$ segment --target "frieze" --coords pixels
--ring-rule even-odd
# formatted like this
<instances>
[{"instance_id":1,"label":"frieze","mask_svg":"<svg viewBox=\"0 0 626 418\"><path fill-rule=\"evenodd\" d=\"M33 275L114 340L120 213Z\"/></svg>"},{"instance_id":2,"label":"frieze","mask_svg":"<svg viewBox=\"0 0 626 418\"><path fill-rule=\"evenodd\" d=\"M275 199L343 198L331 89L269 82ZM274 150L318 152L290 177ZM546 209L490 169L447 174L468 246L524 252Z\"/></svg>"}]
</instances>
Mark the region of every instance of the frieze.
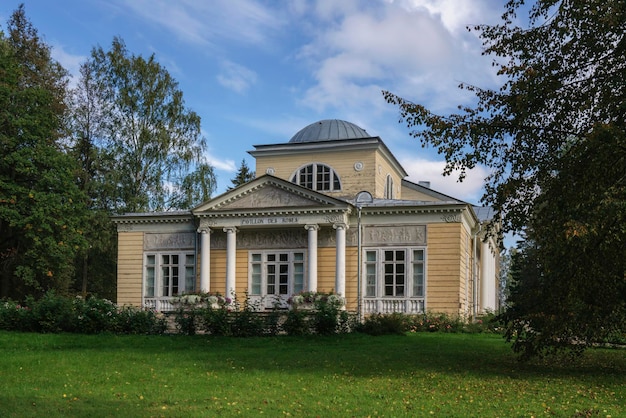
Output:
<instances>
[{"instance_id":1,"label":"frieze","mask_svg":"<svg viewBox=\"0 0 626 418\"><path fill-rule=\"evenodd\" d=\"M251 231L241 230L236 233L236 244L238 249L277 249L306 248L308 245L308 232L303 228L290 228L279 230L263 230ZM331 228L321 228L318 232L318 247L334 247L336 243L336 231ZM211 236L211 249L226 249L226 233L215 232ZM346 234L346 245L351 246L356 246L357 240L356 230L348 230Z\"/></svg>"},{"instance_id":2,"label":"frieze","mask_svg":"<svg viewBox=\"0 0 626 418\"><path fill-rule=\"evenodd\" d=\"M144 236L144 250L169 249L193 249L195 246L195 233L155 233L157 234L146 233Z\"/></svg>"},{"instance_id":3,"label":"frieze","mask_svg":"<svg viewBox=\"0 0 626 418\"><path fill-rule=\"evenodd\" d=\"M369 226L363 228L363 244L368 246L375 245L394 245L401 244L424 245L426 244L426 225L398 225L396 226Z\"/></svg>"},{"instance_id":4,"label":"frieze","mask_svg":"<svg viewBox=\"0 0 626 418\"><path fill-rule=\"evenodd\" d=\"M461 216L458 214L447 214L441 216L442 221L448 223L460 223L461 221Z\"/></svg>"}]
</instances>

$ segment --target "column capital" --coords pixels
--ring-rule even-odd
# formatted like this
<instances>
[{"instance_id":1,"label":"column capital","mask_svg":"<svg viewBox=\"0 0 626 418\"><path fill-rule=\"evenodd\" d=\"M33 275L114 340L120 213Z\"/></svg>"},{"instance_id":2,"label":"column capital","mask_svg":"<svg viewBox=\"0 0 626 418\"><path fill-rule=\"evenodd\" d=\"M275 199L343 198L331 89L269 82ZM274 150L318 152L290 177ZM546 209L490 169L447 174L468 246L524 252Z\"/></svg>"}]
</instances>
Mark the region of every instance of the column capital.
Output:
<instances>
[{"instance_id":1,"label":"column capital","mask_svg":"<svg viewBox=\"0 0 626 418\"><path fill-rule=\"evenodd\" d=\"M316 231L320 229L320 228L318 224L307 224L303 227L308 231L314 230Z\"/></svg>"},{"instance_id":2,"label":"column capital","mask_svg":"<svg viewBox=\"0 0 626 418\"><path fill-rule=\"evenodd\" d=\"M234 226L223 227L223 231L227 233L236 233L238 230L238 228Z\"/></svg>"},{"instance_id":3,"label":"column capital","mask_svg":"<svg viewBox=\"0 0 626 418\"><path fill-rule=\"evenodd\" d=\"M345 230L346 230L350 227L345 223L334 223L333 226L334 229L338 230L342 229Z\"/></svg>"},{"instance_id":4,"label":"column capital","mask_svg":"<svg viewBox=\"0 0 626 418\"><path fill-rule=\"evenodd\" d=\"M207 227L202 227L202 226L197 229L198 234L199 233L204 234L210 234L214 231L211 228Z\"/></svg>"}]
</instances>

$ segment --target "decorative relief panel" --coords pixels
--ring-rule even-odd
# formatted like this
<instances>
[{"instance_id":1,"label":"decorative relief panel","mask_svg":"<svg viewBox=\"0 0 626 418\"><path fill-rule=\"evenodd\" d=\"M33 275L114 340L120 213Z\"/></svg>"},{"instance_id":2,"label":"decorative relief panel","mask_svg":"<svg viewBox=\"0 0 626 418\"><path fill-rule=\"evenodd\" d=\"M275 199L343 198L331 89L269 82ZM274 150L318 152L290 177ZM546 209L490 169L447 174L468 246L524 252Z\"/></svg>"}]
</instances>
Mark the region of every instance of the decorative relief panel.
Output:
<instances>
[{"instance_id":1,"label":"decorative relief panel","mask_svg":"<svg viewBox=\"0 0 626 418\"><path fill-rule=\"evenodd\" d=\"M363 228L363 245L396 245L400 244L421 245L426 245L426 225L399 225L397 226L369 226Z\"/></svg>"},{"instance_id":2,"label":"decorative relief panel","mask_svg":"<svg viewBox=\"0 0 626 418\"><path fill-rule=\"evenodd\" d=\"M306 198L275 187L266 187L255 191L219 208L222 209L235 209L256 208L279 207L308 206L312 204L320 204L318 203Z\"/></svg>"},{"instance_id":3,"label":"decorative relief panel","mask_svg":"<svg viewBox=\"0 0 626 418\"><path fill-rule=\"evenodd\" d=\"M171 249L191 249L195 248L195 233L155 233L157 234L146 233L144 236L144 250Z\"/></svg>"},{"instance_id":4,"label":"decorative relief panel","mask_svg":"<svg viewBox=\"0 0 626 418\"><path fill-rule=\"evenodd\" d=\"M246 230L238 230L236 237L236 241L237 248L246 249L278 249L307 248L308 244L308 232L303 228L285 228L287 229L265 230L258 230L254 231ZM322 227L318 232L318 247L334 247L336 242L336 231L331 227ZM226 249L226 234L215 231L211 236L211 249ZM357 246L357 240L356 230L348 229L346 235L346 246Z\"/></svg>"}]
</instances>

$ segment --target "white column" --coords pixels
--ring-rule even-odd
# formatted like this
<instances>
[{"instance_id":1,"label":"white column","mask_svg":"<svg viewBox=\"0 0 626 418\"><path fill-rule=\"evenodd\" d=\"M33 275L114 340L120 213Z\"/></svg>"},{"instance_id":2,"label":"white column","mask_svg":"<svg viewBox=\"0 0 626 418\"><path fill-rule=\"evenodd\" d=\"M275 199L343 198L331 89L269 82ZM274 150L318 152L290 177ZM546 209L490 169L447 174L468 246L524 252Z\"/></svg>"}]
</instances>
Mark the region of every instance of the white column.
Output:
<instances>
[{"instance_id":1,"label":"white column","mask_svg":"<svg viewBox=\"0 0 626 418\"><path fill-rule=\"evenodd\" d=\"M307 290L312 291L317 291L317 254L318 250L317 245L317 231L319 230L319 226L316 224L308 224L304 226L308 233L308 286Z\"/></svg>"},{"instance_id":2,"label":"white column","mask_svg":"<svg viewBox=\"0 0 626 418\"><path fill-rule=\"evenodd\" d=\"M210 239L212 231L208 228L203 229L198 231L201 235L201 240L200 244L201 248L200 261L200 292L206 293L210 291Z\"/></svg>"},{"instance_id":3,"label":"white column","mask_svg":"<svg viewBox=\"0 0 626 418\"><path fill-rule=\"evenodd\" d=\"M345 274L346 256L345 258L346 250L346 233L347 225L343 224L334 224L333 226L336 230L336 268L335 289L335 293L339 294L345 298Z\"/></svg>"},{"instance_id":4,"label":"white column","mask_svg":"<svg viewBox=\"0 0 626 418\"><path fill-rule=\"evenodd\" d=\"M481 265L480 275L481 297L481 310L483 313L487 310L495 311L497 304L496 305L497 297L497 290L494 264L494 257L490 249L489 243L481 243L481 255L480 259Z\"/></svg>"},{"instance_id":5,"label":"white column","mask_svg":"<svg viewBox=\"0 0 626 418\"><path fill-rule=\"evenodd\" d=\"M226 266L226 284L225 297L233 298L236 287L236 237L237 227L226 227L222 230L227 233L226 240L227 257Z\"/></svg>"}]
</instances>

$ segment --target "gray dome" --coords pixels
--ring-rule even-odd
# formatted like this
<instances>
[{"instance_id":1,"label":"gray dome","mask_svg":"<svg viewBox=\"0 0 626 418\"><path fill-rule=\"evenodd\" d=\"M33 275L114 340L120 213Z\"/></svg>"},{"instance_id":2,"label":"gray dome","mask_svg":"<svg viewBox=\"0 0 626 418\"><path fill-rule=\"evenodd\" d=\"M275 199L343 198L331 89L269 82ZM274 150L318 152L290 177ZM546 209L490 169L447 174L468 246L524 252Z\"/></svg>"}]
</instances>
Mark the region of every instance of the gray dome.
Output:
<instances>
[{"instance_id":1,"label":"gray dome","mask_svg":"<svg viewBox=\"0 0 626 418\"><path fill-rule=\"evenodd\" d=\"M289 142L294 143L328 141L351 139L367 138L371 137L365 130L352 123L341 120L332 119L330 120L322 120L311 124L302 129L293 136Z\"/></svg>"}]
</instances>

